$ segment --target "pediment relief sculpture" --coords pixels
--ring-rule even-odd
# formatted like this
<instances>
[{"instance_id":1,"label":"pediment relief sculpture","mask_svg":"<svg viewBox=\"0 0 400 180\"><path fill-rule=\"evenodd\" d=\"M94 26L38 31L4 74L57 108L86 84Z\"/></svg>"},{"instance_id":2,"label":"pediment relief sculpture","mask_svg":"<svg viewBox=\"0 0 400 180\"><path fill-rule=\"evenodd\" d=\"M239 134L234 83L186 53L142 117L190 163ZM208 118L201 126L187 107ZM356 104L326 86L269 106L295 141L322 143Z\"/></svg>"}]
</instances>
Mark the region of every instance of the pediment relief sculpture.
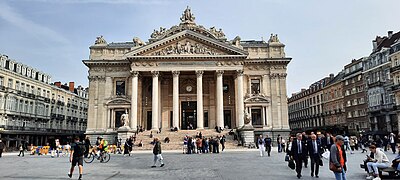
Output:
<instances>
[{"instance_id":1,"label":"pediment relief sculpture","mask_svg":"<svg viewBox=\"0 0 400 180\"><path fill-rule=\"evenodd\" d=\"M269 103L270 101L270 97L266 96L262 94L250 94L252 95L248 95L245 97L245 101L243 102L248 103Z\"/></svg>"},{"instance_id":2,"label":"pediment relief sculpture","mask_svg":"<svg viewBox=\"0 0 400 180\"><path fill-rule=\"evenodd\" d=\"M109 105L115 105L126 104L130 104L130 100L126 98L118 97L119 98L114 98L107 102L106 104Z\"/></svg>"},{"instance_id":3,"label":"pediment relief sculpture","mask_svg":"<svg viewBox=\"0 0 400 180\"><path fill-rule=\"evenodd\" d=\"M150 54L152 56L159 56L178 55L219 55L226 54L221 51L217 49L211 47L191 40L185 39L187 40L182 40L174 43L155 51Z\"/></svg>"}]
</instances>

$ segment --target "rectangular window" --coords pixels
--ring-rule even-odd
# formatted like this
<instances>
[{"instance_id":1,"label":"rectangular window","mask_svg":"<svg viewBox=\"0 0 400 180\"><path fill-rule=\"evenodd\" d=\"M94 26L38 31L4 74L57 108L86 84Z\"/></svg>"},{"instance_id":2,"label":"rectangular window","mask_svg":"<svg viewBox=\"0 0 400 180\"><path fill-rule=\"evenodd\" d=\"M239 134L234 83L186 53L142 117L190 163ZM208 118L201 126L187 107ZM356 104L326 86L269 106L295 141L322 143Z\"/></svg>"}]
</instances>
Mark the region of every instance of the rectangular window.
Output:
<instances>
[{"instance_id":1,"label":"rectangular window","mask_svg":"<svg viewBox=\"0 0 400 180\"><path fill-rule=\"evenodd\" d=\"M252 94L259 94L260 92L260 80L258 79L252 79L251 82L251 90Z\"/></svg>"},{"instance_id":2,"label":"rectangular window","mask_svg":"<svg viewBox=\"0 0 400 180\"><path fill-rule=\"evenodd\" d=\"M8 79L8 86L9 88L13 88L13 79Z\"/></svg>"},{"instance_id":3,"label":"rectangular window","mask_svg":"<svg viewBox=\"0 0 400 180\"><path fill-rule=\"evenodd\" d=\"M125 81L116 81L116 95L125 95Z\"/></svg>"}]
</instances>

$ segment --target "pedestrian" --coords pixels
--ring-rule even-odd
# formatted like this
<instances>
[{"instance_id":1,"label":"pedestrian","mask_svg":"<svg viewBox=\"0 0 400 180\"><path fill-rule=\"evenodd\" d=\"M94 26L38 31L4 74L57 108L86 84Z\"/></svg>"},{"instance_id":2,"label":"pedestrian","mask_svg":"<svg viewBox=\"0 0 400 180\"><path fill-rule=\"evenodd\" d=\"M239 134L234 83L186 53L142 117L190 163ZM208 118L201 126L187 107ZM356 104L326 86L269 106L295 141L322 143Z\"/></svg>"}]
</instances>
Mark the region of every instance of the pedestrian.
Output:
<instances>
[{"instance_id":1,"label":"pedestrian","mask_svg":"<svg viewBox=\"0 0 400 180\"><path fill-rule=\"evenodd\" d=\"M291 159L294 159L296 166L296 171L298 180L299 179L303 176L301 174L302 168L302 164L304 160L306 157L307 152L305 143L302 140L302 135L301 133L297 133L296 135L297 139L296 141L293 141L291 149Z\"/></svg>"},{"instance_id":2,"label":"pedestrian","mask_svg":"<svg viewBox=\"0 0 400 180\"><path fill-rule=\"evenodd\" d=\"M346 154L343 148L344 143L344 139L343 136L339 135L337 135L336 138L336 142L335 144L331 146L330 153L330 164L329 166L331 171L333 171L335 176L336 180L346 180L346 175L345 175L347 170L346 163Z\"/></svg>"},{"instance_id":3,"label":"pedestrian","mask_svg":"<svg viewBox=\"0 0 400 180\"><path fill-rule=\"evenodd\" d=\"M285 149L286 143L286 142L284 138L282 136L280 141L281 143L281 147L283 152L286 152L286 147Z\"/></svg>"},{"instance_id":4,"label":"pedestrian","mask_svg":"<svg viewBox=\"0 0 400 180\"><path fill-rule=\"evenodd\" d=\"M219 147L220 143L219 140L219 136L217 136L214 140L214 146L213 151L214 149L215 153L219 153Z\"/></svg>"},{"instance_id":5,"label":"pedestrian","mask_svg":"<svg viewBox=\"0 0 400 180\"><path fill-rule=\"evenodd\" d=\"M2 154L5 147L5 145L0 138L0 159L2 156Z\"/></svg>"},{"instance_id":6,"label":"pedestrian","mask_svg":"<svg viewBox=\"0 0 400 180\"><path fill-rule=\"evenodd\" d=\"M72 177L75 166L78 164L79 170L79 178L77 179L81 180L82 179L83 169L83 161L84 155L86 151L85 146L86 145L80 142L80 139L77 135L74 139L74 143L72 145L70 149L71 150L70 154L70 158L71 166L68 176L70 178Z\"/></svg>"},{"instance_id":7,"label":"pedestrian","mask_svg":"<svg viewBox=\"0 0 400 180\"><path fill-rule=\"evenodd\" d=\"M398 155L396 157L392 162L392 167L396 169L398 171L400 171L400 145L397 146L398 151Z\"/></svg>"},{"instance_id":8,"label":"pedestrian","mask_svg":"<svg viewBox=\"0 0 400 180\"><path fill-rule=\"evenodd\" d=\"M130 146L129 139L127 138L124 144L124 151L123 155L126 156L124 155L129 155L130 157L130 153L129 149L130 151Z\"/></svg>"},{"instance_id":9,"label":"pedestrian","mask_svg":"<svg viewBox=\"0 0 400 180\"><path fill-rule=\"evenodd\" d=\"M225 135L223 135L220 140L221 145L222 147L222 151L224 151L225 147L226 138Z\"/></svg>"},{"instance_id":10,"label":"pedestrian","mask_svg":"<svg viewBox=\"0 0 400 180\"><path fill-rule=\"evenodd\" d=\"M326 150L330 150L331 147L333 143L333 138L332 138L330 133L327 133L325 138L323 139L323 143L322 143L324 147Z\"/></svg>"},{"instance_id":11,"label":"pedestrian","mask_svg":"<svg viewBox=\"0 0 400 180\"><path fill-rule=\"evenodd\" d=\"M316 178L319 178L318 173L319 175L319 169L321 158L323 151L321 144L321 142L317 140L317 138L315 134L313 134L312 136L311 134L311 139L308 143L308 150L309 156L311 160L311 177L314 177L314 173Z\"/></svg>"},{"instance_id":12,"label":"pedestrian","mask_svg":"<svg viewBox=\"0 0 400 180\"><path fill-rule=\"evenodd\" d=\"M396 138L394 134L395 133L390 133L389 138L389 143L391 147L393 154L397 153L396 152L396 148L395 150L396 144Z\"/></svg>"},{"instance_id":13,"label":"pedestrian","mask_svg":"<svg viewBox=\"0 0 400 180\"><path fill-rule=\"evenodd\" d=\"M21 156L21 153L23 158L24 156L24 149L22 144L20 144L19 147L19 155L17 156Z\"/></svg>"},{"instance_id":14,"label":"pedestrian","mask_svg":"<svg viewBox=\"0 0 400 180\"><path fill-rule=\"evenodd\" d=\"M380 151L382 150L377 150L377 148L375 145L371 145L369 148L369 149L373 154L374 152L374 157L367 156L367 160L371 162L366 163L368 164L367 165L369 175L366 179L380 180L378 168L385 169L383 168L388 168L390 164L388 159L384 152Z\"/></svg>"},{"instance_id":15,"label":"pedestrian","mask_svg":"<svg viewBox=\"0 0 400 180\"><path fill-rule=\"evenodd\" d=\"M265 146L265 151L267 152L268 156L270 156L271 148L272 150L271 143L272 145L272 140L267 134L264 140Z\"/></svg>"},{"instance_id":16,"label":"pedestrian","mask_svg":"<svg viewBox=\"0 0 400 180\"><path fill-rule=\"evenodd\" d=\"M262 135L259 135L257 142L258 147L260 152L260 156L262 157L264 156L265 148L265 143L263 138Z\"/></svg>"},{"instance_id":17,"label":"pedestrian","mask_svg":"<svg viewBox=\"0 0 400 180\"><path fill-rule=\"evenodd\" d=\"M354 149L355 151L356 141L356 137L352 136L351 136L349 140L350 150L351 154L353 154Z\"/></svg>"},{"instance_id":18,"label":"pedestrian","mask_svg":"<svg viewBox=\"0 0 400 180\"><path fill-rule=\"evenodd\" d=\"M280 141L280 134L278 134L276 142L277 142L278 152L278 153L282 152L282 149Z\"/></svg>"},{"instance_id":19,"label":"pedestrian","mask_svg":"<svg viewBox=\"0 0 400 180\"><path fill-rule=\"evenodd\" d=\"M159 166L162 167L164 166L161 148L161 144L160 140L156 137L155 139L154 137L154 148L153 146L154 161L153 166L150 167L155 168L156 166L157 161L159 161L161 165Z\"/></svg>"},{"instance_id":20,"label":"pedestrian","mask_svg":"<svg viewBox=\"0 0 400 180\"><path fill-rule=\"evenodd\" d=\"M389 140L387 136L384 136L383 141L382 139L383 143L383 147L385 152L388 150L388 146Z\"/></svg>"},{"instance_id":21,"label":"pedestrian","mask_svg":"<svg viewBox=\"0 0 400 180\"><path fill-rule=\"evenodd\" d=\"M87 157L89 153L89 151L91 147L91 143L89 137L90 136L86 136L85 140L84 141L85 149L86 149L85 153L85 157Z\"/></svg>"}]
</instances>

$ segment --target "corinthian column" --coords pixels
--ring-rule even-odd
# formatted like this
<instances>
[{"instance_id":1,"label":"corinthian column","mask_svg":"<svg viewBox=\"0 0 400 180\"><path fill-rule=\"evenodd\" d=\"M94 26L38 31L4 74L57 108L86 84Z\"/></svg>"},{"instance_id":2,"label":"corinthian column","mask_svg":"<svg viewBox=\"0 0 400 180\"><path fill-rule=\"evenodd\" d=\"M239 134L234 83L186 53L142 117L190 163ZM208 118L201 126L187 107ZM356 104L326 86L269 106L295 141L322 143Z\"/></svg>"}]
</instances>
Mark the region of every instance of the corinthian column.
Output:
<instances>
[{"instance_id":1,"label":"corinthian column","mask_svg":"<svg viewBox=\"0 0 400 180\"><path fill-rule=\"evenodd\" d=\"M217 70L216 72L217 76L216 91L216 102L217 106L216 113L217 117L216 115L217 126L220 127L224 128L223 110L223 71L221 70Z\"/></svg>"},{"instance_id":2,"label":"corinthian column","mask_svg":"<svg viewBox=\"0 0 400 180\"><path fill-rule=\"evenodd\" d=\"M237 107L236 116L238 120L238 128L242 127L244 124L244 95L243 90L244 92L243 79L243 70L237 70L236 74L237 76L237 98L236 96Z\"/></svg>"},{"instance_id":3,"label":"corinthian column","mask_svg":"<svg viewBox=\"0 0 400 180\"><path fill-rule=\"evenodd\" d=\"M158 130L159 128L159 119L158 121L159 113L159 91L158 93L159 89L158 87L159 83L158 81L159 73L158 71L153 71L151 72L153 77L152 82L152 130Z\"/></svg>"},{"instance_id":4,"label":"corinthian column","mask_svg":"<svg viewBox=\"0 0 400 180\"><path fill-rule=\"evenodd\" d=\"M173 77L173 125L174 129L175 127L179 128L179 76L180 72L178 71L172 71Z\"/></svg>"},{"instance_id":5,"label":"corinthian column","mask_svg":"<svg viewBox=\"0 0 400 180\"><path fill-rule=\"evenodd\" d=\"M197 129L203 129L204 127L204 123L203 114L204 116L203 109L203 91L202 81L203 71L196 71L197 79Z\"/></svg>"},{"instance_id":6,"label":"corinthian column","mask_svg":"<svg viewBox=\"0 0 400 180\"><path fill-rule=\"evenodd\" d=\"M131 111L130 124L130 128L134 130L135 132L137 129L137 120L138 114L137 116L138 110L138 103L137 105L138 99L138 78L139 72L137 71L132 71L132 80L131 105Z\"/></svg>"}]
</instances>

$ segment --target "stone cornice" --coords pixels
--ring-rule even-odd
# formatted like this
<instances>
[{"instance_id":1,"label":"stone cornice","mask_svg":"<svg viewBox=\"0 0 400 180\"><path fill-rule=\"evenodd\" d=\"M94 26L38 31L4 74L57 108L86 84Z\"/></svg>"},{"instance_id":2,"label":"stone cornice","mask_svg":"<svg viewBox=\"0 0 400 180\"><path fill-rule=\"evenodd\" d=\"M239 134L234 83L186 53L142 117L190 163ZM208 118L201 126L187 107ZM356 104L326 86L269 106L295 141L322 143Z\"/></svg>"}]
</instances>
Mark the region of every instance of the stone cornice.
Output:
<instances>
[{"instance_id":1,"label":"stone cornice","mask_svg":"<svg viewBox=\"0 0 400 180\"><path fill-rule=\"evenodd\" d=\"M87 67L102 66L129 66L130 64L131 63L127 60L84 60L82 61Z\"/></svg>"},{"instance_id":2,"label":"stone cornice","mask_svg":"<svg viewBox=\"0 0 400 180\"><path fill-rule=\"evenodd\" d=\"M270 64L282 64L286 65L289 64L292 58L264 58L262 59L247 59L245 60L245 64L265 64L263 63Z\"/></svg>"},{"instance_id":3,"label":"stone cornice","mask_svg":"<svg viewBox=\"0 0 400 180\"><path fill-rule=\"evenodd\" d=\"M161 60L159 59L172 60L180 59L189 60L187 59L194 60L205 60L224 59L238 59L245 60L247 57L247 55L221 55L209 56L203 55L187 56L181 55L183 56L138 56L128 57L128 60L132 61L133 60Z\"/></svg>"}]
</instances>

